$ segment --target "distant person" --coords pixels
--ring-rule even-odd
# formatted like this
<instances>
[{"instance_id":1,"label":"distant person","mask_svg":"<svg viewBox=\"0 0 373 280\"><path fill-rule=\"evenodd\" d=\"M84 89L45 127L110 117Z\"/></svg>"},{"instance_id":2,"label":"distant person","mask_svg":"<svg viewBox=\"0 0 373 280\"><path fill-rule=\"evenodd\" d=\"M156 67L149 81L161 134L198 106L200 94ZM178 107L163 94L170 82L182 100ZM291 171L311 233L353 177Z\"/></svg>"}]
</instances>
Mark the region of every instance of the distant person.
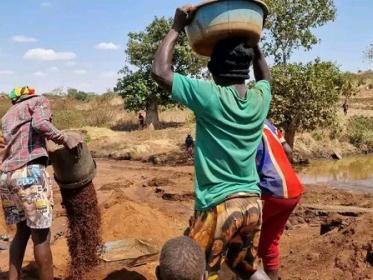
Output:
<instances>
[{"instance_id":1,"label":"distant person","mask_svg":"<svg viewBox=\"0 0 373 280\"><path fill-rule=\"evenodd\" d=\"M73 149L81 143L81 139L69 136L56 129L51 122L51 115L49 102L45 97L36 95L34 89L27 87L13 89L8 95L13 105L2 119L2 128L5 145L3 160L0 170L0 194L7 224L17 224L17 230L10 247L9 279L20 279L23 259L28 241L31 235L34 246L34 255L39 271L39 278L43 280L53 280L53 266L50 245L50 229L52 221L53 195L51 181L47 173L46 168L48 161L48 153L46 147L46 139L51 140L56 143L65 145L69 149Z\"/></svg>"},{"instance_id":2,"label":"distant person","mask_svg":"<svg viewBox=\"0 0 373 280\"><path fill-rule=\"evenodd\" d=\"M145 127L145 118L142 113L139 113L138 119L139 123L140 129L144 129Z\"/></svg>"},{"instance_id":3,"label":"distant person","mask_svg":"<svg viewBox=\"0 0 373 280\"><path fill-rule=\"evenodd\" d=\"M257 158L257 168L260 178L260 186L262 190L262 198L264 201L262 230L259 245L259 255L263 261L263 265L268 276L273 280L279 279L280 258L279 243L289 217L299 202L304 190L302 185L296 173L291 165L291 148L286 142L281 131L274 126L271 122L267 120L263 130L263 139L258 149Z\"/></svg>"},{"instance_id":4,"label":"distant person","mask_svg":"<svg viewBox=\"0 0 373 280\"><path fill-rule=\"evenodd\" d=\"M241 39L233 38L218 42L209 61L208 67L215 81L193 79L172 71L173 52L180 34L190 19L193 8L186 7L177 10L172 28L162 42L154 58L152 74L156 82L166 90L172 93L172 99L191 109L196 114L197 132L195 155L195 189L196 195L195 214L191 221L188 236L195 240L206 253L207 267L210 279L217 279L221 264L227 252L232 258L228 264L232 270L242 278L247 279L255 272L257 265L257 251L261 225L262 204L260 198L259 178L256 170L255 159L258 146L262 138L262 127L268 113L271 99L270 72L264 57L258 46L251 48ZM250 65L254 62L254 72L257 83L248 91L245 82L249 77Z\"/></svg>"},{"instance_id":5,"label":"distant person","mask_svg":"<svg viewBox=\"0 0 373 280\"><path fill-rule=\"evenodd\" d=\"M160 263L156 270L156 275L158 280L206 280L205 273L205 269L206 265L204 253L196 242L188 237L179 237L166 242L161 251L160 258Z\"/></svg>"},{"instance_id":6,"label":"distant person","mask_svg":"<svg viewBox=\"0 0 373 280\"><path fill-rule=\"evenodd\" d=\"M349 107L349 105L347 101L346 99L342 106L344 113L345 117L348 113Z\"/></svg>"},{"instance_id":7,"label":"distant person","mask_svg":"<svg viewBox=\"0 0 373 280\"><path fill-rule=\"evenodd\" d=\"M194 140L192 136L190 135L192 134L188 134L185 140L185 144L186 150L188 157L193 157L194 147Z\"/></svg>"}]
</instances>

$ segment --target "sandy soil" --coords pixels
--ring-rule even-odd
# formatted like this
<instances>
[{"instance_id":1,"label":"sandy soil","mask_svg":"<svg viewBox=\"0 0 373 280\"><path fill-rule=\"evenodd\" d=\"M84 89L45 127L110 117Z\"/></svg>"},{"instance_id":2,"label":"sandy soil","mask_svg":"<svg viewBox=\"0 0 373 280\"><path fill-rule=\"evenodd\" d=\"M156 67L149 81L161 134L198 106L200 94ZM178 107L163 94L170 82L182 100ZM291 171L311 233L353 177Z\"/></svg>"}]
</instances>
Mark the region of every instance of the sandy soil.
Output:
<instances>
[{"instance_id":1,"label":"sandy soil","mask_svg":"<svg viewBox=\"0 0 373 280\"><path fill-rule=\"evenodd\" d=\"M308 186L302 203L290 220L282 241L282 279L373 279L373 194L347 192L321 186ZM98 175L95 182L103 222L102 231L104 241L109 241L132 237L144 239L159 248L168 239L182 234L192 213L193 205L193 168L189 166L155 166L141 162L98 160ZM63 278L67 269L69 259L66 242L66 216L60 204L61 197L56 185L55 192L55 219L53 229L53 253L56 278ZM86 279L124 279L128 280L155 279L153 273L157 262L153 262L134 268L125 267L119 263L102 264L88 275ZM25 261L25 272L24 279L35 279L35 266L32 261L32 249L29 243ZM0 279L6 279L7 261L8 255L7 251L0 251ZM0 234L7 232L11 236L13 228L7 228L0 223Z\"/></svg>"}]
</instances>

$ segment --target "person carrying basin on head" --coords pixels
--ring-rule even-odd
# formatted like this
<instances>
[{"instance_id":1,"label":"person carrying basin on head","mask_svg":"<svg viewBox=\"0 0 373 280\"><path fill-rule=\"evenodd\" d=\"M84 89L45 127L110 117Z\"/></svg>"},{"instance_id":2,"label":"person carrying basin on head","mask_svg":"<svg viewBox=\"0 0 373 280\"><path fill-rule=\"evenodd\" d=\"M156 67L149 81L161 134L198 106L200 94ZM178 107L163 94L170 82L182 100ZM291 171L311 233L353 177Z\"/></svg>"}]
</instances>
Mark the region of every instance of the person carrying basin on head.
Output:
<instances>
[{"instance_id":1,"label":"person carrying basin on head","mask_svg":"<svg viewBox=\"0 0 373 280\"><path fill-rule=\"evenodd\" d=\"M34 255L39 271L39 278L43 280L53 279L53 266L50 245L50 228L52 224L52 218L53 198L51 181L46 170L48 162L48 153L46 147L46 140L50 140L58 144L62 144L71 150L77 147L83 141L78 137L73 137L61 132L52 125L50 106L47 98L37 95L34 89L29 87L19 87L11 91L8 95L13 105L2 118L2 128L5 145L5 149L0 170L0 193L5 214L7 224L17 224L17 230L10 247L9 262L9 279L20 279L22 264L28 240L31 236L34 246Z\"/></svg>"},{"instance_id":2,"label":"person carrying basin on head","mask_svg":"<svg viewBox=\"0 0 373 280\"><path fill-rule=\"evenodd\" d=\"M208 66L215 81L196 80L173 72L171 67L174 48L180 33L191 18L192 7L177 8L173 26L162 42L155 56L152 72L154 80L166 90L171 92L174 100L190 108L196 115L197 131L195 153L195 189L196 195L195 214L186 233L190 238L194 239L205 252L209 279L219 279L218 272L227 254L227 263L233 271L243 279L250 279L257 269L257 252L261 226L262 207L260 197L259 179L256 169L255 161L256 151L262 137L262 128L269 109L271 99L270 72L263 55L258 46L250 48L243 39L233 38L219 42L215 47ZM256 83L253 89L248 90L244 81L249 78L249 69L253 61Z\"/></svg>"},{"instance_id":3,"label":"person carrying basin on head","mask_svg":"<svg viewBox=\"0 0 373 280\"><path fill-rule=\"evenodd\" d=\"M256 162L257 160L257 168L260 178L260 186L262 190L262 198L264 201L262 230L259 245L259 255L262 259L265 270L269 277L273 280L279 279L280 258L279 243L289 217L299 202L304 190L302 185L296 173L291 165L292 159L292 151L285 139L282 132L278 129L267 119L263 131L263 137L257 153Z\"/></svg>"}]
</instances>

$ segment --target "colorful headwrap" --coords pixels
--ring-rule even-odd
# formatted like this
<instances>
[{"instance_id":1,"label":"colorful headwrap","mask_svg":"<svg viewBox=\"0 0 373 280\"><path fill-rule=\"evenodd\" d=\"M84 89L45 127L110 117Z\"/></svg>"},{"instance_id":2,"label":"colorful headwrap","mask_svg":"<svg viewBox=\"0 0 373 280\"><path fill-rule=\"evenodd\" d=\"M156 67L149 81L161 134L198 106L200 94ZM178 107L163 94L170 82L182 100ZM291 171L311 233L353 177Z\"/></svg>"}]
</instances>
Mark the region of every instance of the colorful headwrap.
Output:
<instances>
[{"instance_id":1,"label":"colorful headwrap","mask_svg":"<svg viewBox=\"0 0 373 280\"><path fill-rule=\"evenodd\" d=\"M20 97L25 96L35 95L36 92L35 89L31 88L27 86L25 87L17 87L13 89L13 90L9 92L8 97L13 101L17 101Z\"/></svg>"}]
</instances>

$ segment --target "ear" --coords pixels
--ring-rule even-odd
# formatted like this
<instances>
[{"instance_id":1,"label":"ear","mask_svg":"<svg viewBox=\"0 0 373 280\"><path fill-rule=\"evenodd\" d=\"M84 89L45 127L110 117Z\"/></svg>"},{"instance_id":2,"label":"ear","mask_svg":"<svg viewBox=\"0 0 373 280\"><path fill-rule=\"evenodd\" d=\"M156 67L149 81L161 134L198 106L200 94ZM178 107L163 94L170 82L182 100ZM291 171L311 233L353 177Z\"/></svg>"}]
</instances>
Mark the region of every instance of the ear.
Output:
<instances>
[{"instance_id":1,"label":"ear","mask_svg":"<svg viewBox=\"0 0 373 280\"><path fill-rule=\"evenodd\" d=\"M158 266L157 265L155 273L158 280L161 280L160 271L160 267Z\"/></svg>"}]
</instances>

